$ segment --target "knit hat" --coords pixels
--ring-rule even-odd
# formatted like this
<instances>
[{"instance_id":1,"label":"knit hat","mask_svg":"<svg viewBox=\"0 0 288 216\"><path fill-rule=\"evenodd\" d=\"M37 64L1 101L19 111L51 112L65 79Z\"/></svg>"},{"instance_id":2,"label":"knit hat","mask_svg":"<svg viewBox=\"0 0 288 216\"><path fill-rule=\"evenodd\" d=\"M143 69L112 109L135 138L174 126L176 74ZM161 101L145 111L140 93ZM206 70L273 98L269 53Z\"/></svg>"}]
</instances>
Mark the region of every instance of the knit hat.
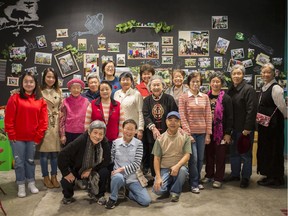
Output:
<instances>
[{"instance_id":1,"label":"knit hat","mask_svg":"<svg viewBox=\"0 0 288 216\"><path fill-rule=\"evenodd\" d=\"M76 83L77 85L77 83L81 85L82 89L84 89L85 85L83 81L81 79L77 78L74 78L67 83L67 88L70 89L72 85Z\"/></svg>"}]
</instances>

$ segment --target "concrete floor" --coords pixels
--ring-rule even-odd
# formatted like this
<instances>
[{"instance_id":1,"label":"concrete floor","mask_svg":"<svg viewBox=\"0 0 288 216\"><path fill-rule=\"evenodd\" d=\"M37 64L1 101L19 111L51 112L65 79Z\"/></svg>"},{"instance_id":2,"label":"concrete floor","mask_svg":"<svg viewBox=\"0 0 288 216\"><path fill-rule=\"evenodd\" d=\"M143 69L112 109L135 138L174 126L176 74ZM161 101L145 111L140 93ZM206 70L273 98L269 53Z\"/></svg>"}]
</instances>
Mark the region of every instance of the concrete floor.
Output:
<instances>
[{"instance_id":1,"label":"concrete floor","mask_svg":"<svg viewBox=\"0 0 288 216\"><path fill-rule=\"evenodd\" d=\"M40 191L39 194L33 194L27 193L27 197L23 198L17 198L17 188L15 182L15 177L14 170L0 172L0 185L8 195L3 195L0 191L0 199L4 208L9 216L55 216L61 215L65 216L92 215L108 215L143 216L147 215L152 216L162 216L167 215L172 216L176 215L181 216L191 215L198 216L244 216L248 215L255 216L278 216L288 215L281 211L287 211L287 186L277 189L258 186L256 181L262 178L256 174L256 168L254 165L250 187L242 190L239 186L239 182L227 183L223 185L222 189L214 189L211 184L205 185L205 189L199 194L192 194L189 190L188 184L184 185L184 190L178 203L171 203L168 198L160 200L151 191L151 187L148 189L153 200L151 205L146 208L141 207L137 204L129 200L119 200L119 204L114 210L108 210L101 206L95 203L91 204L86 200L88 197L86 192L79 190L75 191L76 202L69 205L65 205L61 204L62 194L60 189L48 189L43 186L39 164L36 167L36 184ZM226 168L227 174L230 170L229 163ZM4 215L0 209L0 216ZM287 173L287 165L286 167L286 175ZM106 194L107 198L110 195Z\"/></svg>"}]
</instances>

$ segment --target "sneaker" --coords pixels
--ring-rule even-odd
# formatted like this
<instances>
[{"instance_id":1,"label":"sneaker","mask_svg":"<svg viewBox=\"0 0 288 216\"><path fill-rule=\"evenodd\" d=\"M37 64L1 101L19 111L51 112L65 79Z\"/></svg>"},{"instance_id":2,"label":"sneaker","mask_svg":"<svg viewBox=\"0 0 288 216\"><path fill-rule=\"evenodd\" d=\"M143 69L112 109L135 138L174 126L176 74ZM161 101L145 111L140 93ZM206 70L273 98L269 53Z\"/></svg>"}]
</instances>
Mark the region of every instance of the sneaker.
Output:
<instances>
[{"instance_id":1,"label":"sneaker","mask_svg":"<svg viewBox=\"0 0 288 216\"><path fill-rule=\"evenodd\" d=\"M192 193L199 194L200 192L199 188L197 187L191 187L191 191Z\"/></svg>"},{"instance_id":2,"label":"sneaker","mask_svg":"<svg viewBox=\"0 0 288 216\"><path fill-rule=\"evenodd\" d=\"M77 182L76 181L78 187L82 190L86 190L88 187L88 182L89 181L85 180L78 179Z\"/></svg>"},{"instance_id":3,"label":"sneaker","mask_svg":"<svg viewBox=\"0 0 288 216\"><path fill-rule=\"evenodd\" d=\"M72 198L65 198L65 196L62 200L62 203L66 205L70 204L76 201L75 198L71 197Z\"/></svg>"},{"instance_id":4,"label":"sneaker","mask_svg":"<svg viewBox=\"0 0 288 216\"><path fill-rule=\"evenodd\" d=\"M175 194L172 194L171 196L171 200L169 201L174 202L178 202L179 200L179 196Z\"/></svg>"},{"instance_id":5,"label":"sneaker","mask_svg":"<svg viewBox=\"0 0 288 216\"><path fill-rule=\"evenodd\" d=\"M26 197L25 184L20 184L22 185L18 185L18 194L17 194L19 198L21 198Z\"/></svg>"},{"instance_id":6,"label":"sneaker","mask_svg":"<svg viewBox=\"0 0 288 216\"><path fill-rule=\"evenodd\" d=\"M114 209L116 204L116 201L115 201L110 198L109 199L106 204L105 207L105 208L110 209Z\"/></svg>"},{"instance_id":7,"label":"sneaker","mask_svg":"<svg viewBox=\"0 0 288 216\"><path fill-rule=\"evenodd\" d=\"M101 205L105 205L106 203L107 202L105 197L103 196L99 198L97 202L97 204Z\"/></svg>"},{"instance_id":8,"label":"sneaker","mask_svg":"<svg viewBox=\"0 0 288 216\"><path fill-rule=\"evenodd\" d=\"M203 183L207 183L212 182L212 178L208 178L206 177L202 179L201 182Z\"/></svg>"},{"instance_id":9,"label":"sneaker","mask_svg":"<svg viewBox=\"0 0 288 216\"><path fill-rule=\"evenodd\" d=\"M32 194L36 194L40 192L39 191L37 187L35 186L35 182L29 182L28 185L28 187L30 191Z\"/></svg>"},{"instance_id":10,"label":"sneaker","mask_svg":"<svg viewBox=\"0 0 288 216\"><path fill-rule=\"evenodd\" d=\"M204 186L201 184L198 185L199 190L204 190Z\"/></svg>"},{"instance_id":11,"label":"sneaker","mask_svg":"<svg viewBox=\"0 0 288 216\"><path fill-rule=\"evenodd\" d=\"M218 181L214 181L213 184L213 188L221 188L222 184L222 183Z\"/></svg>"}]
</instances>

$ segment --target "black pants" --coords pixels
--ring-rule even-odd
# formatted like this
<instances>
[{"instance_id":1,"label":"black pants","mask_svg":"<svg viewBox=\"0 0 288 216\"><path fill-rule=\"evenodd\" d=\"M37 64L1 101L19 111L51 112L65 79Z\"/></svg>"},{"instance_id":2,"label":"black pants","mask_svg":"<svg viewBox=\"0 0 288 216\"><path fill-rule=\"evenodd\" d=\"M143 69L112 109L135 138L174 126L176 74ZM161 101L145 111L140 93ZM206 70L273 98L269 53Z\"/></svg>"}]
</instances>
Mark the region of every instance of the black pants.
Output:
<instances>
[{"instance_id":1,"label":"black pants","mask_svg":"<svg viewBox=\"0 0 288 216\"><path fill-rule=\"evenodd\" d=\"M110 173L107 168L108 167L105 167L98 170L99 177L100 175L99 188L99 193L97 196L99 197L104 196L104 195L106 191L106 182ZM73 197L74 193L74 191L75 181L74 181L71 183L67 181L63 176L61 180L62 192L65 198L69 198ZM74 172L73 173L73 174L76 178L79 177L78 173Z\"/></svg>"}]
</instances>

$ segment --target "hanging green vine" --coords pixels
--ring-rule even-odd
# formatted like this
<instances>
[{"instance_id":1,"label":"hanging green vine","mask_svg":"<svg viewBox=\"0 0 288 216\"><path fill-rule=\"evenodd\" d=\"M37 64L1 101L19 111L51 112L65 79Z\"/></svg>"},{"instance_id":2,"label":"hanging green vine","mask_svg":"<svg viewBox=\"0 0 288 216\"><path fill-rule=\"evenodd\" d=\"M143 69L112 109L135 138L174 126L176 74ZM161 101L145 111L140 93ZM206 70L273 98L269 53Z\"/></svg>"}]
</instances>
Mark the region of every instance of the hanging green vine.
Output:
<instances>
[{"instance_id":1,"label":"hanging green vine","mask_svg":"<svg viewBox=\"0 0 288 216\"><path fill-rule=\"evenodd\" d=\"M146 23L146 24L138 22L135 20L129 20L129 21L122 23L116 25L116 31L121 33L125 33L129 31L135 31L135 28L147 27L154 28L155 32L158 33L161 31L165 33L169 32L173 29L173 25L167 25L167 23L162 21L157 23L154 22L150 23Z\"/></svg>"}]
</instances>

